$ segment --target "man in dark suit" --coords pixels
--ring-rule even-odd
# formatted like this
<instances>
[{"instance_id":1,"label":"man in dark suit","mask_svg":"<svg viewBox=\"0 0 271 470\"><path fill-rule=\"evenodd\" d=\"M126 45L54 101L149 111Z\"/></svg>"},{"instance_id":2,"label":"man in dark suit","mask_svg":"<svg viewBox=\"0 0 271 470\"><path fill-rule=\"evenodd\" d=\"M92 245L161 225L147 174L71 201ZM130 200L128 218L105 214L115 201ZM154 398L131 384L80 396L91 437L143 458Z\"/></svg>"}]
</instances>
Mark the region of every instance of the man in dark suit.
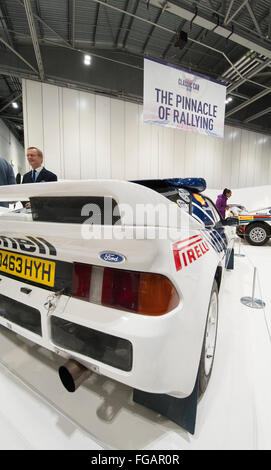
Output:
<instances>
[{"instance_id":1,"label":"man in dark suit","mask_svg":"<svg viewBox=\"0 0 271 470\"><path fill-rule=\"evenodd\" d=\"M43 155L42 151L35 147L29 147L27 150L27 158L29 163L32 168L32 170L27 173L23 176L23 180L22 183L35 183L44 182L57 181L57 176L53 173L44 168L43 164Z\"/></svg>"}]
</instances>

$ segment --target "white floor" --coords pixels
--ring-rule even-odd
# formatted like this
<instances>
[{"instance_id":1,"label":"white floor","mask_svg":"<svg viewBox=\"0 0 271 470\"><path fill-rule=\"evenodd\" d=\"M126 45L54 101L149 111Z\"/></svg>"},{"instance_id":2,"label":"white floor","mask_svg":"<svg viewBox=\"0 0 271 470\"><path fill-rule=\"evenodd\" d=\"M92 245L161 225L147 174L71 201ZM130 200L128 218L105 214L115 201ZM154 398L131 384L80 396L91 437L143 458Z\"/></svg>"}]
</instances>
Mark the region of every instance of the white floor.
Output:
<instances>
[{"instance_id":1,"label":"white floor","mask_svg":"<svg viewBox=\"0 0 271 470\"><path fill-rule=\"evenodd\" d=\"M270 278L271 240L265 247L252 247L242 241L241 253L246 253L246 257L235 257L235 270L226 272L220 300L220 317L216 356L212 377L207 390L198 407L196 434L192 436L170 421L132 401L132 389L103 377L93 376L74 394L67 393L58 380L57 369L59 364L63 362L60 358L32 344L27 344L19 337L1 327L0 334L0 449L179 449L271 449L271 299ZM241 296L251 296L253 271L253 266L257 267L258 279L256 289L256 297L264 299L266 307L263 311L244 307L240 302ZM236 252L240 251L237 243Z\"/></svg>"}]
</instances>

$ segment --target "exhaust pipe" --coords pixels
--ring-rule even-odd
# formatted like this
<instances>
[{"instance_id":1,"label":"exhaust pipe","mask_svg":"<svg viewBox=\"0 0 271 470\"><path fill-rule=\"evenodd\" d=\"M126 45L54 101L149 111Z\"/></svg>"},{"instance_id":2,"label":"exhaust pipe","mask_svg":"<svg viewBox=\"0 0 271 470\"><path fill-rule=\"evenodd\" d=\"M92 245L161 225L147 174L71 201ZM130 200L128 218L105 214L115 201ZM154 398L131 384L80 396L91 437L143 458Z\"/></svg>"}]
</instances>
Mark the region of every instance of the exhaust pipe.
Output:
<instances>
[{"instance_id":1,"label":"exhaust pipe","mask_svg":"<svg viewBox=\"0 0 271 470\"><path fill-rule=\"evenodd\" d=\"M59 375L60 379L66 390L70 392L74 392L81 384L91 376L92 372L81 364L74 360L70 360L62 366L59 367Z\"/></svg>"}]
</instances>

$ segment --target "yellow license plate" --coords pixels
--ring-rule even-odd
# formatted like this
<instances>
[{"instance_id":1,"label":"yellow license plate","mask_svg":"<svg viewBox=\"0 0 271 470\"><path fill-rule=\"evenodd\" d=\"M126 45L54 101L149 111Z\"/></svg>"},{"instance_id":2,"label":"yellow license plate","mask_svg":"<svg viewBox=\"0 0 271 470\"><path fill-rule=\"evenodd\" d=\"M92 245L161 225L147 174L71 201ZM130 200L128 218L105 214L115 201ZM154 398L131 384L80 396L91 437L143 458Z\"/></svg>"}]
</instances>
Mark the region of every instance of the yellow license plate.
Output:
<instances>
[{"instance_id":1,"label":"yellow license plate","mask_svg":"<svg viewBox=\"0 0 271 470\"><path fill-rule=\"evenodd\" d=\"M0 250L0 272L6 273L30 281L52 287L54 286L55 276L55 262L38 258L28 256L20 254L8 252L4 250Z\"/></svg>"}]
</instances>

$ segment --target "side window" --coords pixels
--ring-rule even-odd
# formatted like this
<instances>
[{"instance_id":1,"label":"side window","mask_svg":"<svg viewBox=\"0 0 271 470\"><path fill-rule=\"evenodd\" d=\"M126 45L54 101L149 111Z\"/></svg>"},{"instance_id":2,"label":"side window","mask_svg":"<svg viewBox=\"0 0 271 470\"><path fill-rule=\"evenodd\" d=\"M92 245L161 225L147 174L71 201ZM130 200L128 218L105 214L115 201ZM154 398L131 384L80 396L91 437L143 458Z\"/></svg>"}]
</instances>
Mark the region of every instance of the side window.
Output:
<instances>
[{"instance_id":1,"label":"side window","mask_svg":"<svg viewBox=\"0 0 271 470\"><path fill-rule=\"evenodd\" d=\"M210 227L214 226L218 221L219 223L220 218L215 208L210 200L198 194L194 193L192 195L192 216L197 220L204 223L205 227Z\"/></svg>"}]
</instances>

